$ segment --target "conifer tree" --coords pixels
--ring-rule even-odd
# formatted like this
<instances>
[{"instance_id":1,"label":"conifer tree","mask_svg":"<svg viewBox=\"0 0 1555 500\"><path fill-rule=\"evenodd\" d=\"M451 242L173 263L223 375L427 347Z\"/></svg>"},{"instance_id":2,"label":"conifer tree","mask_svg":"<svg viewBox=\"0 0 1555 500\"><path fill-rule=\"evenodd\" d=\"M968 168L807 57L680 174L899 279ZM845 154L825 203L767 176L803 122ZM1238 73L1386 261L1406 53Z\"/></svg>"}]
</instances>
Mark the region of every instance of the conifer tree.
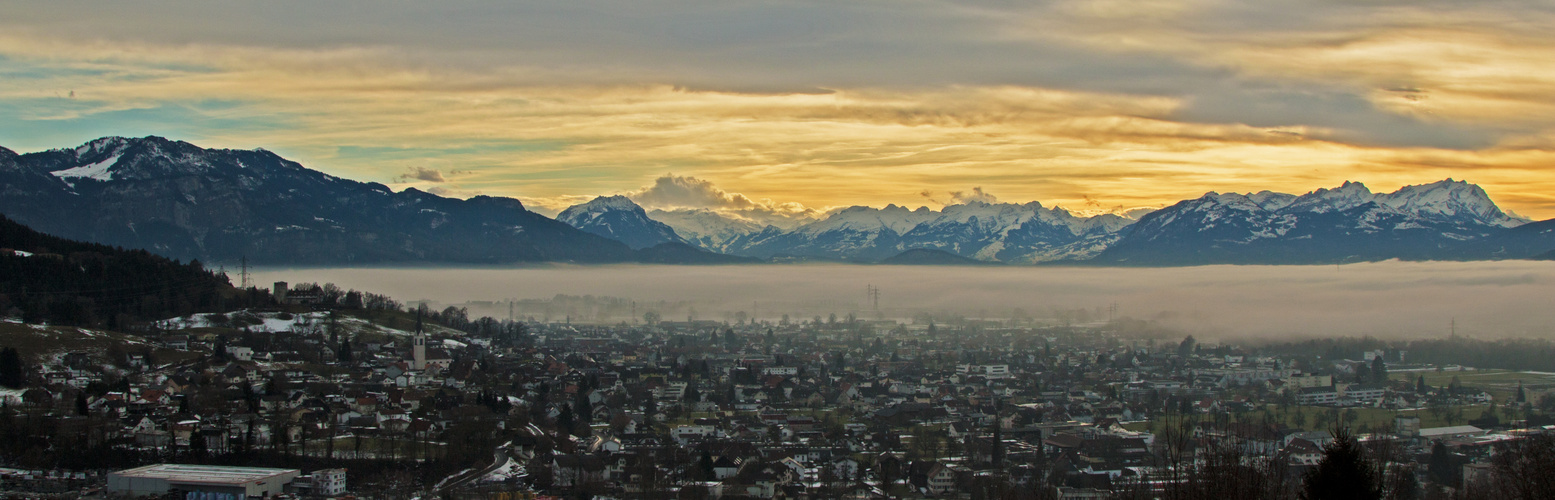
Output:
<instances>
[{"instance_id":1,"label":"conifer tree","mask_svg":"<svg viewBox=\"0 0 1555 500\"><path fill-rule=\"evenodd\" d=\"M25 370L22 361L18 352L15 348L10 347L6 347L0 350L0 386L12 388L21 388L25 386L26 382Z\"/></svg>"},{"instance_id":2,"label":"conifer tree","mask_svg":"<svg viewBox=\"0 0 1555 500\"><path fill-rule=\"evenodd\" d=\"M1305 500L1373 500L1382 498L1382 491L1374 469L1367 458L1365 451L1347 429L1341 426L1334 430L1335 440L1324 448L1324 457L1317 467L1307 475L1301 497Z\"/></svg>"}]
</instances>

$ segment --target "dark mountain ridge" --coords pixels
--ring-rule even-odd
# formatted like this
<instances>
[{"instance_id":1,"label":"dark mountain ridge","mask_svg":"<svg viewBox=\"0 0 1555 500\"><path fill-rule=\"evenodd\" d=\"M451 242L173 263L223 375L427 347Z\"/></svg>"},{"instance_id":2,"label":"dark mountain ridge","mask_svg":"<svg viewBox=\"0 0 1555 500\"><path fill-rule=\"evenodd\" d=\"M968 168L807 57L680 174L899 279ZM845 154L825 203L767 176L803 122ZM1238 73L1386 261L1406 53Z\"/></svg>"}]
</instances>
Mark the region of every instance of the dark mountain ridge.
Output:
<instances>
[{"instance_id":1,"label":"dark mountain ridge","mask_svg":"<svg viewBox=\"0 0 1555 500\"><path fill-rule=\"evenodd\" d=\"M109 137L77 147L28 154L0 153L0 212L44 232L65 237L132 248L144 248L173 258L233 262L246 255L251 263L293 265L347 265L421 263L495 264L536 261L629 262L636 258L625 244L581 231L525 209L517 199L482 196L459 201L412 189L396 193L382 184L351 181L311 170L266 151L207 149L158 137L133 138Z\"/></svg>"}]
</instances>

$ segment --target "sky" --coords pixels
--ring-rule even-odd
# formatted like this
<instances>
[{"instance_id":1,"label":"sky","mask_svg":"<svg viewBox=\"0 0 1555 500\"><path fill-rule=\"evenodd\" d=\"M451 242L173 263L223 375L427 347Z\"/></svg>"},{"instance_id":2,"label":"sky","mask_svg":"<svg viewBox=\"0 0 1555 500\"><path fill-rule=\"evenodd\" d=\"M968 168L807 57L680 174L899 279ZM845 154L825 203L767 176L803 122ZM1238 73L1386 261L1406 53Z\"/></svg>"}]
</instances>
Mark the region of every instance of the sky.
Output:
<instances>
[{"instance_id":1,"label":"sky","mask_svg":"<svg viewBox=\"0 0 1555 500\"><path fill-rule=\"evenodd\" d=\"M461 197L482 194L516 197L545 214L602 194L630 194L651 208L692 207L802 212L852 205L938 206L963 200L1037 201L1086 213L1158 207L1210 191L1303 193L1353 179L1381 192L1451 177L1481 185L1502 207L1536 219L1555 218L1555 4L1545 1L971 0L573 1L102 1L8 1L0 22L0 146L23 152L75 146L97 137L158 135L209 147L270 150L332 175Z\"/></svg>"}]
</instances>

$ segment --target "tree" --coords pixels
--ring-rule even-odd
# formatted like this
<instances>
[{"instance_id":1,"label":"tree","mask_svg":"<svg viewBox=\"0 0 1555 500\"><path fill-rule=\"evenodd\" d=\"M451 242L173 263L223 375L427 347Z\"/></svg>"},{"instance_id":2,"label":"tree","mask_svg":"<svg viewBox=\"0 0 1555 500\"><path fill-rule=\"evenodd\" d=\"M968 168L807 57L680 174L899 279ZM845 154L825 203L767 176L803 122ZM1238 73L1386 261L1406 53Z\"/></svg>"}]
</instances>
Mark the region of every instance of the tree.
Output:
<instances>
[{"instance_id":1,"label":"tree","mask_svg":"<svg viewBox=\"0 0 1555 500\"><path fill-rule=\"evenodd\" d=\"M1519 383L1516 393L1515 398L1515 402L1521 404L1527 402L1526 392L1521 381Z\"/></svg>"},{"instance_id":2,"label":"tree","mask_svg":"<svg viewBox=\"0 0 1555 500\"><path fill-rule=\"evenodd\" d=\"M350 364L353 360L350 343L348 338L341 340L339 347L338 358L341 363Z\"/></svg>"},{"instance_id":3,"label":"tree","mask_svg":"<svg viewBox=\"0 0 1555 500\"><path fill-rule=\"evenodd\" d=\"M1418 376L1416 384L1416 389L1418 394L1425 395L1428 391L1428 387L1426 383L1422 374Z\"/></svg>"},{"instance_id":4,"label":"tree","mask_svg":"<svg viewBox=\"0 0 1555 500\"><path fill-rule=\"evenodd\" d=\"M556 419L557 434L570 434L574 425L574 413L571 405L563 405L562 409Z\"/></svg>"},{"instance_id":5,"label":"tree","mask_svg":"<svg viewBox=\"0 0 1555 500\"><path fill-rule=\"evenodd\" d=\"M214 360L220 363L226 363L228 359L227 343L224 336L217 336L213 349L213 356Z\"/></svg>"},{"instance_id":6,"label":"tree","mask_svg":"<svg viewBox=\"0 0 1555 500\"><path fill-rule=\"evenodd\" d=\"M1190 355L1194 352L1196 345L1196 341L1192 335L1188 335L1178 347L1177 352L1179 356L1186 357Z\"/></svg>"},{"instance_id":7,"label":"tree","mask_svg":"<svg viewBox=\"0 0 1555 500\"><path fill-rule=\"evenodd\" d=\"M1307 476L1300 496L1305 500L1360 500L1381 499L1382 491L1375 470L1367 459L1365 451L1346 427L1338 426L1334 432L1335 440L1324 448L1324 458Z\"/></svg>"},{"instance_id":8,"label":"tree","mask_svg":"<svg viewBox=\"0 0 1555 500\"><path fill-rule=\"evenodd\" d=\"M26 384L26 371L24 368L23 363L17 350L11 347L6 347L0 350L0 386L12 388L23 388Z\"/></svg>"},{"instance_id":9,"label":"tree","mask_svg":"<svg viewBox=\"0 0 1555 500\"><path fill-rule=\"evenodd\" d=\"M1385 362L1382 356L1378 356L1373 359L1371 369L1371 373L1373 380L1379 383L1386 383L1388 379L1388 374Z\"/></svg>"},{"instance_id":10,"label":"tree","mask_svg":"<svg viewBox=\"0 0 1555 500\"><path fill-rule=\"evenodd\" d=\"M697 470L699 473L699 479L703 481L710 481L715 478L714 461L711 455L707 450L703 450L701 456L698 461Z\"/></svg>"},{"instance_id":11,"label":"tree","mask_svg":"<svg viewBox=\"0 0 1555 500\"><path fill-rule=\"evenodd\" d=\"M1436 441L1433 445L1427 464L1428 477L1437 484L1450 487L1456 484L1456 476L1450 454L1446 446L1440 441Z\"/></svg>"},{"instance_id":12,"label":"tree","mask_svg":"<svg viewBox=\"0 0 1555 500\"><path fill-rule=\"evenodd\" d=\"M1544 499L1555 498L1555 439L1545 433L1505 444L1492 460L1503 498L1526 499Z\"/></svg>"}]
</instances>

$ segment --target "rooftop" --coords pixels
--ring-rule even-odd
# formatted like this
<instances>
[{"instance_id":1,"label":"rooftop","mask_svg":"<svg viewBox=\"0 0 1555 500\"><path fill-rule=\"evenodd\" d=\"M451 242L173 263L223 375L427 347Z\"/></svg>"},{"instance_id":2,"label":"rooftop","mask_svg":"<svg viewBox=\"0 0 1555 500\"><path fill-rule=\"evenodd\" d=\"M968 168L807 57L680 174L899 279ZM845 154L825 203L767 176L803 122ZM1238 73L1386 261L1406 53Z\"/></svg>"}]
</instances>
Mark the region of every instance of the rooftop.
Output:
<instances>
[{"instance_id":1,"label":"rooftop","mask_svg":"<svg viewBox=\"0 0 1555 500\"><path fill-rule=\"evenodd\" d=\"M152 478L184 483L217 484L243 484L286 474L298 474L299 470L291 469L174 464L158 464L115 472L117 475L125 477Z\"/></svg>"}]
</instances>

